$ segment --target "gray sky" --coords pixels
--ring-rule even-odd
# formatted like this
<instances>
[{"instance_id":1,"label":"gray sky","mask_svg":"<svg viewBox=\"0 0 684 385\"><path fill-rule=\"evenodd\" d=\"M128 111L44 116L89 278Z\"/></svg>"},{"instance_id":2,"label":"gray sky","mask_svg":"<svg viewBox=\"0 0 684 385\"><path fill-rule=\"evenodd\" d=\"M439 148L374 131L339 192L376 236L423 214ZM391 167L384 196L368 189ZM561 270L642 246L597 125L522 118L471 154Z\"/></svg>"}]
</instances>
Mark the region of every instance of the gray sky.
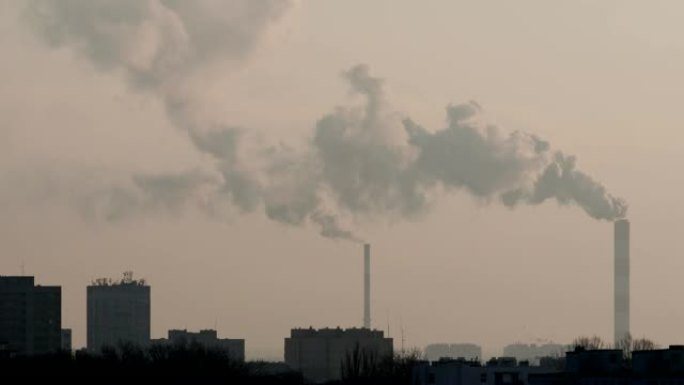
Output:
<instances>
[{"instance_id":1,"label":"gray sky","mask_svg":"<svg viewBox=\"0 0 684 385\"><path fill-rule=\"evenodd\" d=\"M216 175L226 170L179 126L177 115L168 115L170 89L183 89L194 97L192 120L241 128L245 140L243 163L229 172L248 172L258 164L252 154L281 143L298 150L306 147L317 131L317 121L340 106L362 106L363 98L351 94L343 73L359 63L367 64L372 76L384 79L384 108L389 119L408 117L431 132L447 127L445 107L474 100L481 106L480 121L498 126L502 134L523 130L549 141L554 150L577 156L577 167L627 201L632 228L632 332L663 344L682 343L678 326L684 318L677 294L684 289L678 224L684 222L684 175L677 171L684 148L679 105L684 96L684 28L678 18L684 6L677 1L580 1L561 4L538 0L501 3L438 1L304 1L288 7L262 2L267 9L246 18L239 2L206 2L228 16L220 20L236 30L206 29L203 42L236 33L241 39L209 43L226 51L180 56L179 64L146 66L147 40L104 57L85 50L81 36L99 24L76 27L62 44L49 44L25 9L40 2L8 1L0 2L0 180L0 273L19 274L22 266L41 283L63 286L63 326L74 328L74 346L85 344L85 287L91 279L133 270L152 284L152 335L159 338L170 328L217 328L222 336L247 339L247 353L278 356L291 326L360 326L362 315L362 248L356 243L322 237L315 223L292 226L269 220L261 207L245 213L239 205L222 201L218 211L197 210L197 199L212 199L200 189L189 204L176 204L176 194L159 203L137 202L120 220L108 221L94 215L88 198L129 186L131 176L188 173ZM517 341L553 340L564 344L581 333L612 337L612 224L590 218L581 209L549 201L537 206L504 207L496 197L476 198L464 191L439 188L431 192L431 208L408 217L391 212L360 214L341 209L340 220L345 228L373 244L373 326L386 329L398 340L402 324L408 347L434 342L474 342L483 345L486 354L500 354L500 346ZM389 138L396 141L397 126L387 123ZM153 23L169 22L161 11ZM171 68L166 78L149 77Z\"/></svg>"}]
</instances>

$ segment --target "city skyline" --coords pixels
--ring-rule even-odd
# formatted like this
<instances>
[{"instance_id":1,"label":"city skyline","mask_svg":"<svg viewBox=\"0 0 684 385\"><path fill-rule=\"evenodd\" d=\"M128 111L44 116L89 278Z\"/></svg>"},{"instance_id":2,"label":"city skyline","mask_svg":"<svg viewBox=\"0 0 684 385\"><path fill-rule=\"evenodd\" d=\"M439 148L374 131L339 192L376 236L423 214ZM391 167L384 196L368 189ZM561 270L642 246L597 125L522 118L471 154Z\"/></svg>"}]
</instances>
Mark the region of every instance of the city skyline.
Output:
<instances>
[{"instance_id":1,"label":"city skyline","mask_svg":"<svg viewBox=\"0 0 684 385\"><path fill-rule=\"evenodd\" d=\"M624 206L609 199L609 214L594 210L594 199L559 206L553 198L540 204L528 193L511 210L499 197L523 175L509 169L501 180L449 179L448 172L430 174L430 159L412 164L415 154L379 155L411 165L424 179L392 174L401 183L368 190L321 182L346 171L338 168L326 174L309 164L293 174L262 168L260 154L277 154L277 165L298 164L311 148L324 149L325 117L354 122L360 110L369 114L379 99L392 125L373 119L367 140L389 133L385 149L426 149L431 135L462 123L457 115L475 113L478 123L496 125L503 138L514 132L526 132L575 160L576 168L607 189L600 197L625 198L631 225L630 298L632 335L669 345L684 342L676 326L684 317L674 294L684 289L678 278L684 266L678 235L684 215L679 203L684 193L684 178L676 171L684 138L678 113L683 81L684 47L678 39L684 29L672 16L684 7L675 1L656 6L616 1L554 5L528 0L516 6L437 2L430 6L402 2L267 2L248 17L242 1L230 2L230 16L211 18L216 2L204 2L196 12L173 8L187 19L166 19L171 13L154 0L137 9L110 9L149 20L152 30L132 22L126 44L96 34L112 52L92 50L86 36L99 28L97 9L74 2L64 8L95 21L72 25L44 1L19 1L0 4L3 87L0 96L0 276L35 275L37 283L62 286L62 327L73 329L73 348L86 346L86 286L96 278L132 270L152 285L151 338L161 338L170 329L211 329L246 340L247 357L282 357L282 339L295 327L350 327L363 325L363 253L359 240L372 244L371 325L414 347L437 343L476 342L489 357L515 341L569 343L579 335L598 335L611 342L614 332L613 263L613 220L623 216ZM331 146L343 152L325 165L362 158L364 147ZM311 198L298 188L310 184L337 195ZM218 52L201 50L215 43L213 33L231 36ZM240 136L239 163L225 166ZM239 182L257 168L259 186ZM413 143L425 139L424 148L405 144L405 126ZM181 128L189 121L208 125L200 130ZM217 192L228 185L231 199L217 199ZM499 168L522 158L507 153ZM522 170L539 172L541 166L523 163ZM163 35L181 25L185 34ZM166 45L182 48L163 57ZM522 159L544 163L534 153Z\"/></svg>"}]
</instances>

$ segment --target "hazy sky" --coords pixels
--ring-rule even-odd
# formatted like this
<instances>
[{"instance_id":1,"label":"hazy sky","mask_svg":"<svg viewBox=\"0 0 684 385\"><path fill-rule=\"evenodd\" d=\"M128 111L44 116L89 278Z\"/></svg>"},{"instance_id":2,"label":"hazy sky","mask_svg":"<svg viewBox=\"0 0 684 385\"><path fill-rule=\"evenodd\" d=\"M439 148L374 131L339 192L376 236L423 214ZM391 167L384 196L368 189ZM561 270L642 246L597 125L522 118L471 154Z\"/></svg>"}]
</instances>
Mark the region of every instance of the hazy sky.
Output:
<instances>
[{"instance_id":1,"label":"hazy sky","mask_svg":"<svg viewBox=\"0 0 684 385\"><path fill-rule=\"evenodd\" d=\"M102 12L98 2L78 1L49 2L1 1L0 7L0 275L20 274L21 266L41 284L63 286L63 327L74 328L74 347L85 345L85 286L96 277L116 277L129 268L152 285L152 336L161 338L169 328L217 328L222 337L245 338L248 355L279 356L290 327L359 326L362 320L362 246L319 236L321 216L298 217L288 210L277 222L268 219L263 206L283 197L304 197L317 157L300 169L295 180L279 173L258 202L219 200L217 194L252 196L229 182L214 191L214 179L239 180L259 168L264 149L292 149L309 161L306 150L326 132L324 116L356 122L365 105L364 97L350 93L350 87L383 86L381 120L368 120L389 142L402 140L401 119L408 117L432 134L448 126L446 106L475 101L481 108L477 121L498 126L502 136L519 130L545 139L553 149L577 156L577 167L629 204L628 217L632 223L632 333L665 344L683 343L680 328L684 313L678 293L684 292L684 249L677 240L684 222L684 175L679 170L684 149L680 103L684 98L684 26L679 19L684 7L681 1L517 2L406 1L207 1L196 12L175 1L137 2L143 9ZM406 215L401 196L390 203L375 195L368 212L352 190L348 201L315 203L327 215L338 214L341 227L372 243L373 326L389 331L399 348L403 326L406 347L436 342L474 342L482 345L486 354L498 354L505 343L549 340L564 343L583 333L612 337L612 223L590 218L580 207L560 206L554 201L508 209L495 195L476 198L465 189L447 189L438 182L428 195L430 206ZM126 195L141 175L180 175L181 180L151 179L152 197ZM228 127L240 127L240 163L232 163L232 139L209 134ZM330 164L351 164L361 158L341 150ZM351 68L360 69L362 85L354 83ZM365 143L377 144L374 134L359 134Z\"/></svg>"}]
</instances>

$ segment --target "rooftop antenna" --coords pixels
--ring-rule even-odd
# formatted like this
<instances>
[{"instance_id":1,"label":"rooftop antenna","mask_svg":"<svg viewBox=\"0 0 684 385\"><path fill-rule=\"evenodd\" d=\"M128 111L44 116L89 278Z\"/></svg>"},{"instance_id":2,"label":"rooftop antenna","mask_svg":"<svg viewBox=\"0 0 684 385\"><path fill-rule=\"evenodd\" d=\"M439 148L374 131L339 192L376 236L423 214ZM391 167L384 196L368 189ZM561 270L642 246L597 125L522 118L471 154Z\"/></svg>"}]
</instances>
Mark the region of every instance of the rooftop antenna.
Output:
<instances>
[{"instance_id":1,"label":"rooftop antenna","mask_svg":"<svg viewBox=\"0 0 684 385\"><path fill-rule=\"evenodd\" d=\"M401 348L402 354L405 350L405 337L403 324L403 320L400 316L400 320L401 338Z\"/></svg>"},{"instance_id":2,"label":"rooftop antenna","mask_svg":"<svg viewBox=\"0 0 684 385\"><path fill-rule=\"evenodd\" d=\"M24 276L25 276L25 267L24 258L23 260L22 258L20 267L21 269L21 275Z\"/></svg>"},{"instance_id":3,"label":"rooftop antenna","mask_svg":"<svg viewBox=\"0 0 684 385\"><path fill-rule=\"evenodd\" d=\"M131 271L125 271L123 274L123 278L122 283L132 283L133 281L133 272Z\"/></svg>"}]
</instances>

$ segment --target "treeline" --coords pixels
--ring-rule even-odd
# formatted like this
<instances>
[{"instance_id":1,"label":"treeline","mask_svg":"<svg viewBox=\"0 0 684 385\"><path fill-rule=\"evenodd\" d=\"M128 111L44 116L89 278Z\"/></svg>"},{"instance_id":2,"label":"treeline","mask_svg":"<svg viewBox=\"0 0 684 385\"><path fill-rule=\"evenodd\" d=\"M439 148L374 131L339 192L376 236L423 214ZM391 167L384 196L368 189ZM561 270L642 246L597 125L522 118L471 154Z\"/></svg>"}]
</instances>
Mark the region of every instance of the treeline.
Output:
<instances>
[{"instance_id":1,"label":"treeline","mask_svg":"<svg viewBox=\"0 0 684 385\"><path fill-rule=\"evenodd\" d=\"M142 383L149 384L207 385L230 384L259 385L263 384L284 385L302 385L307 383L300 373L289 369L285 364L259 361L242 362L231 358L227 351L219 348L206 347L200 344L154 345L145 348L131 344L123 344L116 347L107 347L96 353L83 350L42 355L22 356L0 355L0 383L38 383L45 384L54 383L107 385L111 384L126 385ZM419 351L380 358L355 349L345 357L342 367L342 380L328 383L331 385L411 385L413 368L420 358Z\"/></svg>"},{"instance_id":2,"label":"treeline","mask_svg":"<svg viewBox=\"0 0 684 385\"><path fill-rule=\"evenodd\" d=\"M215 348L208 348L199 344L177 345L155 345L145 348L130 344L124 344L116 347L107 347L96 353L81 350L74 352L61 352L43 355L0 357L0 376L5 379L14 379L13 383L65 383L71 384L84 383L101 385L146 383L151 384L190 384L194 385L233 384L258 385L265 384L299 385L304 383L301 374L286 369L283 364L263 362L243 362L232 359L226 350Z\"/></svg>"},{"instance_id":3,"label":"treeline","mask_svg":"<svg viewBox=\"0 0 684 385\"><path fill-rule=\"evenodd\" d=\"M424 359L421 351L415 350L403 351L392 356L388 356L380 357L372 351L365 351L357 346L346 354L343 360L341 370L342 381L338 382L332 382L329 384L362 385L411 385L414 383L413 378L413 371L415 366Z\"/></svg>"}]
</instances>

